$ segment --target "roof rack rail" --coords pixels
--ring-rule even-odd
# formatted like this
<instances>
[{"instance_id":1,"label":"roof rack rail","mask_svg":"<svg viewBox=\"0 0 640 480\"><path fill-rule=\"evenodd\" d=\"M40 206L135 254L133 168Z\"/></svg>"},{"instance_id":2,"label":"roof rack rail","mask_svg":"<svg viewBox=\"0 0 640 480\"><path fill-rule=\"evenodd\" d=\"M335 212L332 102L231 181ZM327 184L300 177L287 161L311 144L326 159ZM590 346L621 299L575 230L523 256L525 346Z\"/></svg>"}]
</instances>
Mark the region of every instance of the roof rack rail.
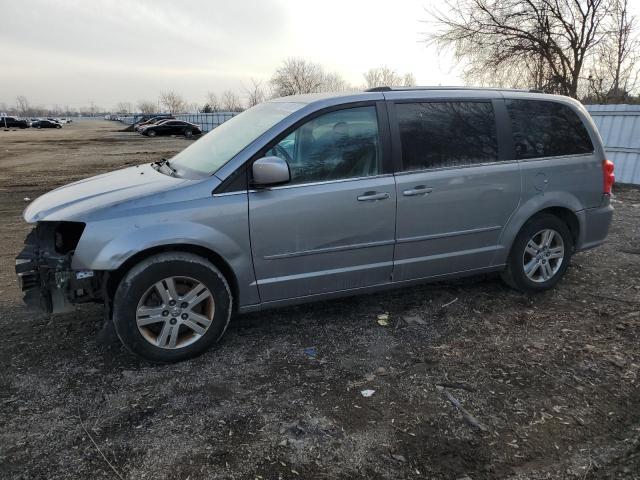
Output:
<instances>
[{"instance_id":1,"label":"roof rack rail","mask_svg":"<svg viewBox=\"0 0 640 480\"><path fill-rule=\"evenodd\" d=\"M366 92L382 92L391 91L392 89L391 87L387 86L378 86L376 87L375 87L364 90Z\"/></svg>"},{"instance_id":2,"label":"roof rack rail","mask_svg":"<svg viewBox=\"0 0 640 480\"><path fill-rule=\"evenodd\" d=\"M438 90L477 90L500 91L531 92L529 93L546 93L542 90L534 89L522 89L508 88L486 87L460 86L409 86L411 87L403 86L376 86L376 87L365 89L364 92L379 92L402 91Z\"/></svg>"},{"instance_id":3,"label":"roof rack rail","mask_svg":"<svg viewBox=\"0 0 640 480\"><path fill-rule=\"evenodd\" d=\"M528 92L531 93L546 93L543 90L539 89L529 89Z\"/></svg>"}]
</instances>

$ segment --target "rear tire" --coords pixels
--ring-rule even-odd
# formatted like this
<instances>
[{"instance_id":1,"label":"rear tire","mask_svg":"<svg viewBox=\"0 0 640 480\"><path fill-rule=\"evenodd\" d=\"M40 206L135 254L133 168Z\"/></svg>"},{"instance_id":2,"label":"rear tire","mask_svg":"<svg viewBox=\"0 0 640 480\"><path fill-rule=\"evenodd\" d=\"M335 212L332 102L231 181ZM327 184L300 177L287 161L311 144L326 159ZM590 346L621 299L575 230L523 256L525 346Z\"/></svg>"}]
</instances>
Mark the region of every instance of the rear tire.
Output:
<instances>
[{"instance_id":1,"label":"rear tire","mask_svg":"<svg viewBox=\"0 0 640 480\"><path fill-rule=\"evenodd\" d=\"M116 332L121 341L129 351L147 360L162 363L177 362L197 356L207 350L222 337L230 320L233 302L232 295L228 284L223 274L204 258L185 252L155 254L135 265L122 279L115 293L113 304L113 321Z\"/></svg>"},{"instance_id":2,"label":"rear tire","mask_svg":"<svg viewBox=\"0 0 640 480\"><path fill-rule=\"evenodd\" d=\"M538 292L552 288L558 283L566 271L569 265L574 246L573 238L567 225L556 216L548 214L541 214L529 220L522 228L518 234L512 246L505 270L501 274L502 280L511 287L523 292Z\"/></svg>"}]
</instances>

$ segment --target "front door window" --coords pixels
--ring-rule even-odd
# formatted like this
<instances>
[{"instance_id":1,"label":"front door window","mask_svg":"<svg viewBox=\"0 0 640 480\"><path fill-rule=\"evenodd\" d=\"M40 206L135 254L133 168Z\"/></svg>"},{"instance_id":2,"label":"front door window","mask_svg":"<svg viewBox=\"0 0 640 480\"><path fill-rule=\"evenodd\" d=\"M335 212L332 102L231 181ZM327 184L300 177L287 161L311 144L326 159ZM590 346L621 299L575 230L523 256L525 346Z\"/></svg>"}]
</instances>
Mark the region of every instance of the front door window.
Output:
<instances>
[{"instance_id":1,"label":"front door window","mask_svg":"<svg viewBox=\"0 0 640 480\"><path fill-rule=\"evenodd\" d=\"M380 174L382 170L376 109L373 105L330 112L314 118L291 133L272 148L267 154L277 156L287 161L291 170L291 184L311 183L370 176Z\"/></svg>"}]
</instances>

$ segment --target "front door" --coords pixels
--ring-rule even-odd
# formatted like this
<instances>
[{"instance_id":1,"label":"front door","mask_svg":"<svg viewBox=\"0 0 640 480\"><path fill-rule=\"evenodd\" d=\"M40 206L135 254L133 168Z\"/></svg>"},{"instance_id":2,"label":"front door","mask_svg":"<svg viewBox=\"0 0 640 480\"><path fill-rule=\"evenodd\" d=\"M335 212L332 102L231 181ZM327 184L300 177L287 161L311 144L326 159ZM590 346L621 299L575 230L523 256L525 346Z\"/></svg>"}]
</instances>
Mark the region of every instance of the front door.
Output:
<instances>
[{"instance_id":1,"label":"front door","mask_svg":"<svg viewBox=\"0 0 640 480\"><path fill-rule=\"evenodd\" d=\"M262 302L315 295L390 282L393 259L395 223L395 186L393 176L386 167L381 139L378 115L384 106L372 104L326 112L316 116L289 132L266 149L264 155L276 155L286 160L290 166L291 180L287 185L249 191L249 215L252 251L257 282Z\"/></svg>"},{"instance_id":2,"label":"front door","mask_svg":"<svg viewBox=\"0 0 640 480\"><path fill-rule=\"evenodd\" d=\"M466 101L417 101L397 103L391 108L392 128L396 145L394 151L401 159L397 176L397 243L394 266L394 281L409 280L482 269L490 266L499 246L500 233L520 201L521 183L518 163L499 154L494 107L492 100Z\"/></svg>"}]
</instances>

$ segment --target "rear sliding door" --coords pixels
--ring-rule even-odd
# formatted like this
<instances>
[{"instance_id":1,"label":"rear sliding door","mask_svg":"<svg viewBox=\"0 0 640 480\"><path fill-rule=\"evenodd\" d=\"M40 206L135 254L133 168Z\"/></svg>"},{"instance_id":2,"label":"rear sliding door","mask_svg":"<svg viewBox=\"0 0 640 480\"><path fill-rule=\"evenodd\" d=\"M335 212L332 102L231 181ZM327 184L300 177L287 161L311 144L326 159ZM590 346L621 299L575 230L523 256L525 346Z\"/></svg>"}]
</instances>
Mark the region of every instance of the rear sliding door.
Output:
<instances>
[{"instance_id":1,"label":"rear sliding door","mask_svg":"<svg viewBox=\"0 0 640 480\"><path fill-rule=\"evenodd\" d=\"M397 200L396 248L394 258L394 281L400 281L432 277L452 273L479 270L490 266L499 247L499 239L503 228L519 203L521 191L519 164L500 149L506 142L496 125L496 111L506 119L503 100L482 99L476 100L431 99L390 101L389 109L396 166Z\"/></svg>"}]
</instances>

